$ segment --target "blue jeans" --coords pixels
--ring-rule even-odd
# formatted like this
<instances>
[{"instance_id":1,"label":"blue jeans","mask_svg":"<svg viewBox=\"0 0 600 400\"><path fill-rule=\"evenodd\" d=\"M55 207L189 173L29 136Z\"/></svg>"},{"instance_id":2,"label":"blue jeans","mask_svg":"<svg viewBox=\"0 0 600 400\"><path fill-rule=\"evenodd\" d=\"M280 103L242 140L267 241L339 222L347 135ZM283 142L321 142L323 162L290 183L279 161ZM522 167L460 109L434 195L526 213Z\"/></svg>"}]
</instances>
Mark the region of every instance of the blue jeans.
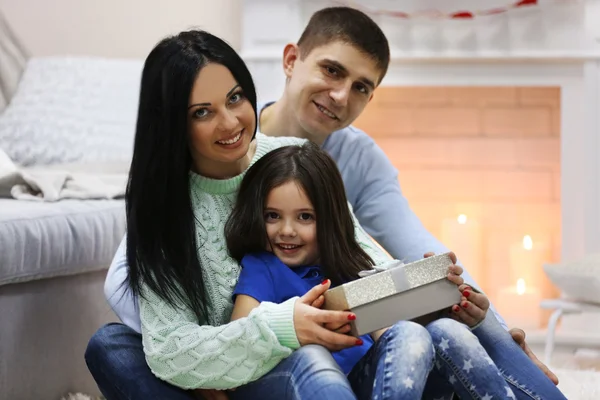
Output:
<instances>
[{"instance_id":1,"label":"blue jeans","mask_svg":"<svg viewBox=\"0 0 600 400\"><path fill-rule=\"evenodd\" d=\"M483 323L477 328L473 332L489 356L497 366L502 376L511 387L518 400L541 399L563 400L567 399L556 386L531 360L514 341L511 336L489 312Z\"/></svg>"},{"instance_id":2,"label":"blue jeans","mask_svg":"<svg viewBox=\"0 0 600 400\"><path fill-rule=\"evenodd\" d=\"M348 377L354 391L359 399L372 399L376 400L395 399L421 399L428 376L433 366L435 353L431 338L424 327L416 323L407 321L400 321L388 329L353 368Z\"/></svg>"},{"instance_id":3,"label":"blue jeans","mask_svg":"<svg viewBox=\"0 0 600 400\"><path fill-rule=\"evenodd\" d=\"M514 342L493 316L489 314L483 324L471 332L466 326L449 319L436 320L425 328L412 322L402 321L390 328L358 363L346 379L328 351L320 346L305 346L294 353L262 378L228 393L230 399L258 398L297 399L313 398L317 390L333 398L383 399L388 398L417 399L451 399L454 392L464 399L486 399L486 394L494 398L535 399L566 399L556 387ZM191 392L177 388L155 377L147 366L142 346L141 335L122 324L110 324L101 328L90 340L85 356L88 367L107 400L126 399L161 399L188 400L194 398Z\"/></svg>"},{"instance_id":4,"label":"blue jeans","mask_svg":"<svg viewBox=\"0 0 600 400\"><path fill-rule=\"evenodd\" d=\"M101 391L107 400L128 400L139 399L150 400L154 399L185 400L195 399L194 394L171 385L155 377L146 363L142 345L141 335L123 324L108 324L99 329L89 342L85 355L87 365ZM328 350L321 346L309 345L302 347L277 365L274 369L257 381L247 384L227 393L231 400L241 399L311 399L315 398L340 399L356 399L349 382Z\"/></svg>"},{"instance_id":5,"label":"blue jeans","mask_svg":"<svg viewBox=\"0 0 600 400\"><path fill-rule=\"evenodd\" d=\"M438 320L428 325L427 329L433 341L436 353L436 362L427 382L424 399L452 399L452 392L456 392L461 399L513 399L517 400L546 399L559 400L566 399L550 379L537 367L514 341L511 336L498 322L494 316L488 313L483 323L472 331L463 324L447 318Z\"/></svg>"},{"instance_id":6,"label":"blue jeans","mask_svg":"<svg viewBox=\"0 0 600 400\"><path fill-rule=\"evenodd\" d=\"M545 399L560 400L565 398L558 389L528 357L498 322L492 314L472 332L467 326L449 318L444 318L428 324L426 328L411 322L401 321L392 326L357 364L348 376L354 391L359 399L436 399L451 400L455 392L461 399Z\"/></svg>"}]
</instances>

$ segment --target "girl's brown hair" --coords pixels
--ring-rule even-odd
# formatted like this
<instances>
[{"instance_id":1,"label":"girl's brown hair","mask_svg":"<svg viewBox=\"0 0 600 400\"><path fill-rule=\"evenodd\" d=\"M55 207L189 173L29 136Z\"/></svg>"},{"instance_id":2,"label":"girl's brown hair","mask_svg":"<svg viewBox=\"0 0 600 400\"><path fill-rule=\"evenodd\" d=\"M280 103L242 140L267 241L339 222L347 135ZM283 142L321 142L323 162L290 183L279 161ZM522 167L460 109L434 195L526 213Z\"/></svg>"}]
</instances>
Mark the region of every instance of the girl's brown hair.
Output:
<instances>
[{"instance_id":1,"label":"girl's brown hair","mask_svg":"<svg viewBox=\"0 0 600 400\"><path fill-rule=\"evenodd\" d=\"M247 254L263 251L267 248L268 240L265 227L264 212L267 198L271 190L290 181L294 181L301 186L314 207L317 224L317 241L324 275L330 279L334 285L357 279L359 270L372 269L373 261L356 241L354 224L346 196L342 177L333 159L317 145L310 141L300 146L288 146L277 149L264 156L248 170L241 184L235 207L225 226L226 241L230 255L239 261Z\"/></svg>"}]
</instances>

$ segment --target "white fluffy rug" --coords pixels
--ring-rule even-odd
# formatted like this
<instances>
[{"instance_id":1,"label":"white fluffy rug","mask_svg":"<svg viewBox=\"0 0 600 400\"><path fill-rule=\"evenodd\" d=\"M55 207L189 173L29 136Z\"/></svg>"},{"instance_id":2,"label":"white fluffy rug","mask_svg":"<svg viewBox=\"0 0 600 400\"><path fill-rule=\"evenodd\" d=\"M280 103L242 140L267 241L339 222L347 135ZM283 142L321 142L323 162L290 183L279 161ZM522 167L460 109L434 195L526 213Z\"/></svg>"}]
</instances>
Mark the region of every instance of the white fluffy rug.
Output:
<instances>
[{"instance_id":1,"label":"white fluffy rug","mask_svg":"<svg viewBox=\"0 0 600 400\"><path fill-rule=\"evenodd\" d=\"M559 387L567 399L572 400L600 400L600 372L596 371L584 371L568 369L552 369L560 379ZM100 399L79 393L74 394L70 394L61 400L100 400Z\"/></svg>"},{"instance_id":2,"label":"white fluffy rug","mask_svg":"<svg viewBox=\"0 0 600 400\"><path fill-rule=\"evenodd\" d=\"M101 400L104 398L99 398L91 396L86 395L81 393L74 393L76 394L69 393L69 394L61 399L62 400Z\"/></svg>"},{"instance_id":3,"label":"white fluffy rug","mask_svg":"<svg viewBox=\"0 0 600 400\"><path fill-rule=\"evenodd\" d=\"M559 387L567 399L572 400L600 400L600 372L596 371L586 371L567 369L553 369L553 372L559 377Z\"/></svg>"}]
</instances>

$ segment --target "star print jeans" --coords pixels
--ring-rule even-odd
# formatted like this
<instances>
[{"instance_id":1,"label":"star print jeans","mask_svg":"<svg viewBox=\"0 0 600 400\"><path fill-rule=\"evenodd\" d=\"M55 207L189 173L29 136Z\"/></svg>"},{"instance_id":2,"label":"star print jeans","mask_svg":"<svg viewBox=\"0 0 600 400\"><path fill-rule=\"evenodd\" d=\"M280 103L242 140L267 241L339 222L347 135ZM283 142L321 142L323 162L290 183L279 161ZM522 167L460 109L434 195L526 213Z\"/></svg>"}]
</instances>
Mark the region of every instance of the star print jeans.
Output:
<instances>
[{"instance_id":1,"label":"star print jeans","mask_svg":"<svg viewBox=\"0 0 600 400\"><path fill-rule=\"evenodd\" d=\"M417 323L406 321L400 321L388 329L353 368L348 377L353 390L358 399L371 399L375 400L394 399L421 399L428 376L434 365L435 353L431 337L425 328Z\"/></svg>"},{"instance_id":2,"label":"star print jeans","mask_svg":"<svg viewBox=\"0 0 600 400\"><path fill-rule=\"evenodd\" d=\"M401 321L390 328L358 363L347 377L358 399L407 399L452 400L455 392L461 399L495 400L500 399L566 399L556 387L514 342L492 315L472 332L468 327L456 321L446 318L435 321L424 327L413 322Z\"/></svg>"},{"instance_id":3,"label":"star print jeans","mask_svg":"<svg viewBox=\"0 0 600 400\"><path fill-rule=\"evenodd\" d=\"M428 325L427 329L433 342L436 353L434 368L429 376L423 398L428 399L452 400L452 390L462 399L476 399L489 400L504 399L527 400L535 399L544 400L562 400L566 398L549 378L540 370L514 341L511 336L498 322L492 314L488 313L484 322L471 331L464 325L450 319L440 319Z\"/></svg>"}]
</instances>

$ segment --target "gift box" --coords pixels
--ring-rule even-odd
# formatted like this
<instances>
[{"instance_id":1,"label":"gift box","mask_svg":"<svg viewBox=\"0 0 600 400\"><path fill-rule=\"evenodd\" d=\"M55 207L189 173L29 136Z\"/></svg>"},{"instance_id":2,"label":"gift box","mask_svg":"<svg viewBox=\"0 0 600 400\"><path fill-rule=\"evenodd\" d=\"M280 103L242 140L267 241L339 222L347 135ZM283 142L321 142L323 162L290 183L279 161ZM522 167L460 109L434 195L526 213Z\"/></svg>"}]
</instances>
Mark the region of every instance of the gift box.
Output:
<instances>
[{"instance_id":1,"label":"gift box","mask_svg":"<svg viewBox=\"0 0 600 400\"><path fill-rule=\"evenodd\" d=\"M395 261L373 270L363 272L366 276L328 290L324 295L325 299L324 309L335 310L348 310L356 314L356 320L351 322L352 334L357 337L392 325L401 320L411 320L446 309L460 302L461 295L456 285L447 279L448 269L453 263L448 253L430 257L407 264Z\"/></svg>"}]
</instances>

